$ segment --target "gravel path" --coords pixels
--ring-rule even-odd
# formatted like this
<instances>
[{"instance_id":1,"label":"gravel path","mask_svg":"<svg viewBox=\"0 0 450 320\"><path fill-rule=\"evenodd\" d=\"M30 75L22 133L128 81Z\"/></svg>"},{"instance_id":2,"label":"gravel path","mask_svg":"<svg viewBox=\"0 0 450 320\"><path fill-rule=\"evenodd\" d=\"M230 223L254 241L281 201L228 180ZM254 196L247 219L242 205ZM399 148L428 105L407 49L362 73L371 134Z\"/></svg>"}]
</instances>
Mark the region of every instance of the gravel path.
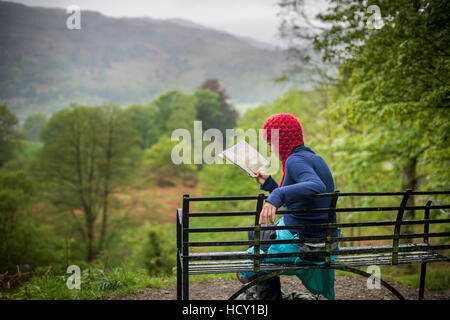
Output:
<instances>
[{"instance_id":1,"label":"gravel path","mask_svg":"<svg viewBox=\"0 0 450 320\"><path fill-rule=\"evenodd\" d=\"M335 296L336 300L394 300L398 299L382 286L381 289L376 289L368 290L366 283L367 279L359 276L336 276L335 281ZM213 279L204 281L196 281L190 283L190 299L195 300L225 300L242 286L237 280L221 279ZM174 285L167 288L155 289L147 289L142 292L111 298L119 300L172 300L176 299L176 286ZM294 276L281 276L282 289L284 292L307 291L298 278ZM395 288L408 300L418 300L418 289L406 286L398 282L391 280L385 280ZM425 300L450 300L450 289L437 293L433 293L425 292ZM243 299L242 294L238 299ZM326 299L322 297L320 299Z\"/></svg>"}]
</instances>

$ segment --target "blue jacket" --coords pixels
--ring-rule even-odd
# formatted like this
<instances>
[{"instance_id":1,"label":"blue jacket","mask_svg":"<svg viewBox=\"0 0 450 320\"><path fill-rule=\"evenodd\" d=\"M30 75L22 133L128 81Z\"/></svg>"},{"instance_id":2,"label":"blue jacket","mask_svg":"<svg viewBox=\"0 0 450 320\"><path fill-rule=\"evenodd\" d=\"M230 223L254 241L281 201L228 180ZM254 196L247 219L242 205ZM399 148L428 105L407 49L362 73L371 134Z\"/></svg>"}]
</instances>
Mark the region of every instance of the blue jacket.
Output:
<instances>
[{"instance_id":1,"label":"blue jacket","mask_svg":"<svg viewBox=\"0 0 450 320\"><path fill-rule=\"evenodd\" d=\"M331 201L331 197L319 197L315 198L307 196L319 193L323 193L334 192L334 183L332 175L324 159L310 148L306 146L297 146L291 153L286 161L286 168L285 175L282 186L278 189L278 185L270 175L259 189L271 192L266 201L278 208L284 206L286 210L302 209L329 208ZM284 214L284 221L285 225L297 225L323 223L328 223L328 213ZM317 238L326 237L326 229L311 228L311 229L290 230L293 234L298 233L300 238ZM338 230L334 229L332 234L333 238L338 236ZM336 214L334 214L333 221L336 222Z\"/></svg>"}]
</instances>

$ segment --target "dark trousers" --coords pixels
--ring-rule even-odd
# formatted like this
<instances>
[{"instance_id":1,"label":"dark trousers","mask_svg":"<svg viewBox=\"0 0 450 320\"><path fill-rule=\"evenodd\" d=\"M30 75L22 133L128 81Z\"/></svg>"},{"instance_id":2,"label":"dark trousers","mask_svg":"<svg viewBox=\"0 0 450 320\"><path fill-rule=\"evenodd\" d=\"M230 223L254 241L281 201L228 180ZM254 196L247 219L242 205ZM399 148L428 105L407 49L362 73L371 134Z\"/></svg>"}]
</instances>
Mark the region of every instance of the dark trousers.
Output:
<instances>
[{"instance_id":1,"label":"dark trousers","mask_svg":"<svg viewBox=\"0 0 450 320\"><path fill-rule=\"evenodd\" d=\"M280 300L282 299L281 288L280 278L279 276L275 276L261 282L256 286L257 288L257 294L259 299L262 300ZM258 277L262 276L267 275L267 273L261 272L259 274L258 272Z\"/></svg>"}]
</instances>

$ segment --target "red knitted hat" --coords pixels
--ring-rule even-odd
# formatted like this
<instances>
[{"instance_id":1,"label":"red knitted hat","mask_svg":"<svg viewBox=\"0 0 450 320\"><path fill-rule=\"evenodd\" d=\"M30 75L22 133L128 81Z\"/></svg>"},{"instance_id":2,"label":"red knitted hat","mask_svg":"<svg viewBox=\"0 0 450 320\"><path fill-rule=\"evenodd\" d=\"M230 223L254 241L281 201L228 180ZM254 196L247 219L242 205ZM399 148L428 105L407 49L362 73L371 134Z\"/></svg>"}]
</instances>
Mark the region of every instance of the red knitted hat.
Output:
<instances>
[{"instance_id":1,"label":"red knitted hat","mask_svg":"<svg viewBox=\"0 0 450 320\"><path fill-rule=\"evenodd\" d=\"M271 136L271 129L278 129L279 135L279 144L278 146L280 159L282 163L283 176L279 186L281 186L284 179L285 171L285 164L288 157L294 148L304 143L303 138L303 132L302 127L300 123L296 117L291 114L287 113L282 113L276 114L268 118L263 126L263 136L264 140L270 142L272 137Z\"/></svg>"}]
</instances>

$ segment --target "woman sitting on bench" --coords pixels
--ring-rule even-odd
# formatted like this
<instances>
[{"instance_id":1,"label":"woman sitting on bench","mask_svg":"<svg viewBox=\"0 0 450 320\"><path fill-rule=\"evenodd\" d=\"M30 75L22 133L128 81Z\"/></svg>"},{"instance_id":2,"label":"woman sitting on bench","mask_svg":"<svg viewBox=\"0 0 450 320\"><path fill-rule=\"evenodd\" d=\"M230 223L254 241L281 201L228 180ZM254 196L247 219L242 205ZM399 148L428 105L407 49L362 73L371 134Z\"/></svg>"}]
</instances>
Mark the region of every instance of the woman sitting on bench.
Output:
<instances>
[{"instance_id":1,"label":"woman sitting on bench","mask_svg":"<svg viewBox=\"0 0 450 320\"><path fill-rule=\"evenodd\" d=\"M282 163L283 175L279 186L272 177L261 172L257 171L256 181L261 184L260 188L270 193L261 211L259 223L265 225L275 222L275 215L278 208L284 206L287 210L325 208L330 207L331 197L312 198L308 196L320 193L330 193L334 191L334 183L332 175L324 159L309 147L304 145L302 126L295 116L285 113L281 113L269 117L263 127L263 137L266 141L271 142L271 129L278 129L279 136L278 143L274 141L274 145L269 144L271 152L278 156ZM301 279L306 288L315 294L321 294L330 299L334 299L334 270L322 269L309 269L307 270L298 270L294 273ZM328 213L323 213L299 214L286 214L278 221L276 225L298 225L324 223L328 223ZM296 230L281 230L273 231L272 235L267 235L269 239L292 239L296 236L300 239L313 238L326 238L326 229L311 228ZM260 282L257 286L258 298L263 300L282 299L280 280L279 275ZM247 273L238 273L238 279L244 283L266 274L262 271L256 275L251 276ZM307 244L298 244L298 251L310 251ZM312 262L323 263L323 258L317 257L304 262ZM332 237L337 237L339 229L333 229ZM270 248L260 248L264 251L270 252ZM334 213L333 222L337 221ZM249 235L250 240L253 235Z\"/></svg>"}]
</instances>

